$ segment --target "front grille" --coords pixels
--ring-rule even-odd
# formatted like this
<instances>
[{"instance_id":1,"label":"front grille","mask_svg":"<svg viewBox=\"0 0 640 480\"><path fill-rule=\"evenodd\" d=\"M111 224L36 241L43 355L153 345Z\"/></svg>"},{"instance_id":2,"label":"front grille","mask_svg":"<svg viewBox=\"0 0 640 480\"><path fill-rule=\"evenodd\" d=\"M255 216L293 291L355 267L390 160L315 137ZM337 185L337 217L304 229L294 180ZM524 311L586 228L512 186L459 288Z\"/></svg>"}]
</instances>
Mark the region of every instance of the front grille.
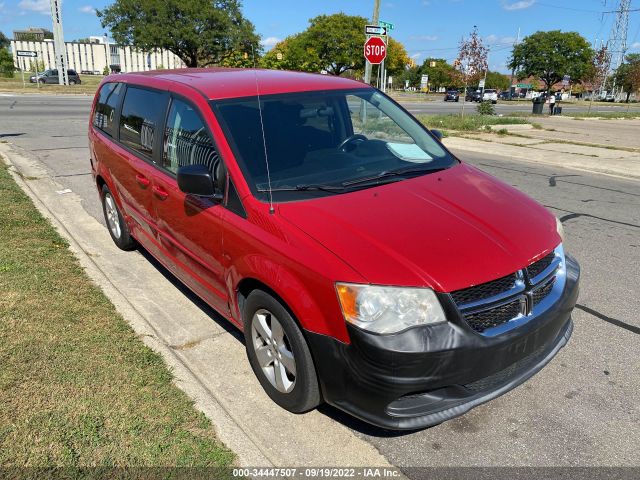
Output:
<instances>
[{"instance_id":1,"label":"front grille","mask_svg":"<svg viewBox=\"0 0 640 480\"><path fill-rule=\"evenodd\" d=\"M553 288L556 278L557 277L553 277L541 287L538 288L532 292L533 302L534 306L538 304L550 293Z\"/></svg>"},{"instance_id":2,"label":"front grille","mask_svg":"<svg viewBox=\"0 0 640 480\"><path fill-rule=\"evenodd\" d=\"M488 329L499 326L513 319L522 313L522 306L520 298L518 299L491 309L475 313L466 314L464 317L471 328L477 332L481 333Z\"/></svg>"},{"instance_id":3,"label":"front grille","mask_svg":"<svg viewBox=\"0 0 640 480\"><path fill-rule=\"evenodd\" d=\"M460 306L460 305L485 299L505 292L515 287L516 277L515 273L496 280L452 292L451 295L456 304Z\"/></svg>"},{"instance_id":4,"label":"front grille","mask_svg":"<svg viewBox=\"0 0 640 480\"><path fill-rule=\"evenodd\" d=\"M550 266L555 257L555 252L552 252L547 255L541 259L528 266L526 270L529 277L531 280L537 276Z\"/></svg>"}]
</instances>

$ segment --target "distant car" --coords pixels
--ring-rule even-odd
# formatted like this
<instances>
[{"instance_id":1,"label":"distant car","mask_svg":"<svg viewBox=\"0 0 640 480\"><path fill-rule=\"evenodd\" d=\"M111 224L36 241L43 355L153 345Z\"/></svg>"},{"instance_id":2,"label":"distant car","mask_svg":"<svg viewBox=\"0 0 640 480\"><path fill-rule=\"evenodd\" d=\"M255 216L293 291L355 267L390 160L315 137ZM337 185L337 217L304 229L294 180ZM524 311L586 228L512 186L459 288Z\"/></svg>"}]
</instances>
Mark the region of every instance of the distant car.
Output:
<instances>
[{"instance_id":1,"label":"distant car","mask_svg":"<svg viewBox=\"0 0 640 480\"><path fill-rule=\"evenodd\" d=\"M457 90L448 90L445 94L444 102L451 101L458 102L460 94Z\"/></svg>"},{"instance_id":2,"label":"distant car","mask_svg":"<svg viewBox=\"0 0 640 480\"><path fill-rule=\"evenodd\" d=\"M474 91L467 91L465 98L466 101L477 102L481 102L482 100L482 92L478 90Z\"/></svg>"},{"instance_id":3,"label":"distant car","mask_svg":"<svg viewBox=\"0 0 640 480\"><path fill-rule=\"evenodd\" d=\"M606 94L603 99L603 101L608 102L615 102L615 95L611 94Z\"/></svg>"},{"instance_id":4,"label":"distant car","mask_svg":"<svg viewBox=\"0 0 640 480\"><path fill-rule=\"evenodd\" d=\"M517 98L517 94L514 93L510 98L510 92L508 91L503 91L498 94L498 99L505 100L509 100L512 98Z\"/></svg>"},{"instance_id":5,"label":"distant car","mask_svg":"<svg viewBox=\"0 0 640 480\"><path fill-rule=\"evenodd\" d=\"M37 76L31 76L29 80L31 84L38 82L42 84L59 84L59 73L57 69L51 69L45 71ZM69 83L70 85L81 84L81 80L77 72L72 69L68 69L67 72Z\"/></svg>"},{"instance_id":6,"label":"distant car","mask_svg":"<svg viewBox=\"0 0 640 480\"><path fill-rule=\"evenodd\" d=\"M482 95L482 101L490 101L494 104L496 104L498 99L498 97L497 90L493 89L485 89Z\"/></svg>"}]
</instances>

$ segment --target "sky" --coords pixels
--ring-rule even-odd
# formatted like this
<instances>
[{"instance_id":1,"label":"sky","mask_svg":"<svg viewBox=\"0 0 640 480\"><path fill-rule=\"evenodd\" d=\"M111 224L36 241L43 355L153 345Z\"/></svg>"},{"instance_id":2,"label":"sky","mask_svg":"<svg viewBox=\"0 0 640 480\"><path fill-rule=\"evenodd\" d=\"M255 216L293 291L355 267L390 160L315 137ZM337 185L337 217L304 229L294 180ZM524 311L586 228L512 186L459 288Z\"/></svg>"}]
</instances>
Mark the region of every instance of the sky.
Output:
<instances>
[{"instance_id":1,"label":"sky","mask_svg":"<svg viewBox=\"0 0 640 480\"><path fill-rule=\"evenodd\" d=\"M457 54L457 47L461 38L469 35L474 26L490 49L489 64L491 70L507 72L508 57L520 29L520 38L540 30L578 31L591 43L608 38L616 15L605 12L617 9L619 0L470 0L381 0L380 19L394 24L393 37L404 44L409 54L419 65L428 57L444 58L452 62ZM242 0L244 15L255 25L266 51L284 37L304 30L308 25L308 20L316 15L341 12L371 18L374 0ZM0 0L0 30L10 38L14 29L23 29L31 26L51 28L49 0ZM62 0L65 41L106 33L94 12L110 4L113 0ZM640 11L630 13L628 40L629 52L640 52ZM640 0L631 0L631 9L640 9Z\"/></svg>"}]
</instances>

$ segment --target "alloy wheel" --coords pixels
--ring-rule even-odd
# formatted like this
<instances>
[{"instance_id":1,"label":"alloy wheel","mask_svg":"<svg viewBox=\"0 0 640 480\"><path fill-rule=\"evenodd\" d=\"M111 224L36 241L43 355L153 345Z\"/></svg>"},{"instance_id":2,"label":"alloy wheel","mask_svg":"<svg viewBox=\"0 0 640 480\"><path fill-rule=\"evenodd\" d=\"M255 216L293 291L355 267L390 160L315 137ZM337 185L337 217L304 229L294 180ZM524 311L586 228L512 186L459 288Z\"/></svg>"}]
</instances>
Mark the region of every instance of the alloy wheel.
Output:
<instances>
[{"instance_id":1,"label":"alloy wheel","mask_svg":"<svg viewBox=\"0 0 640 480\"><path fill-rule=\"evenodd\" d=\"M121 229L119 216L118 211L113 198L111 194L107 192L104 197L106 218L110 230L115 238L119 239L122 233Z\"/></svg>"},{"instance_id":2,"label":"alloy wheel","mask_svg":"<svg viewBox=\"0 0 640 480\"><path fill-rule=\"evenodd\" d=\"M289 340L281 324L274 314L265 309L258 309L254 315L251 324L251 343L262 371L274 388L283 393L289 393L294 389L296 381L296 364Z\"/></svg>"}]
</instances>

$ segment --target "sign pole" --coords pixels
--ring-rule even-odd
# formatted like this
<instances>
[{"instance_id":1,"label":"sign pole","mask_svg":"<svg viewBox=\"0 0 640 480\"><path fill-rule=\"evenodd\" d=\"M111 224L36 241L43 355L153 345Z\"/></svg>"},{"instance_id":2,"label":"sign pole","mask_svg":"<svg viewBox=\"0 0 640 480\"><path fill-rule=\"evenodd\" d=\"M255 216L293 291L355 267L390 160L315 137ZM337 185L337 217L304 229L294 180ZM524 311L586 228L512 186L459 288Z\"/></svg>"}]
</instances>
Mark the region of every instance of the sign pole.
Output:
<instances>
[{"instance_id":1,"label":"sign pole","mask_svg":"<svg viewBox=\"0 0 640 480\"><path fill-rule=\"evenodd\" d=\"M22 78L23 88L26 88L25 78L24 77L24 71L26 67L26 62L23 56L22 63L22 70L21 68Z\"/></svg>"},{"instance_id":2,"label":"sign pole","mask_svg":"<svg viewBox=\"0 0 640 480\"><path fill-rule=\"evenodd\" d=\"M372 23L377 26L379 18L380 0L374 0L374 7ZM372 68L372 64L367 60L365 62L365 73L364 82L368 84L370 83L371 79Z\"/></svg>"}]
</instances>

